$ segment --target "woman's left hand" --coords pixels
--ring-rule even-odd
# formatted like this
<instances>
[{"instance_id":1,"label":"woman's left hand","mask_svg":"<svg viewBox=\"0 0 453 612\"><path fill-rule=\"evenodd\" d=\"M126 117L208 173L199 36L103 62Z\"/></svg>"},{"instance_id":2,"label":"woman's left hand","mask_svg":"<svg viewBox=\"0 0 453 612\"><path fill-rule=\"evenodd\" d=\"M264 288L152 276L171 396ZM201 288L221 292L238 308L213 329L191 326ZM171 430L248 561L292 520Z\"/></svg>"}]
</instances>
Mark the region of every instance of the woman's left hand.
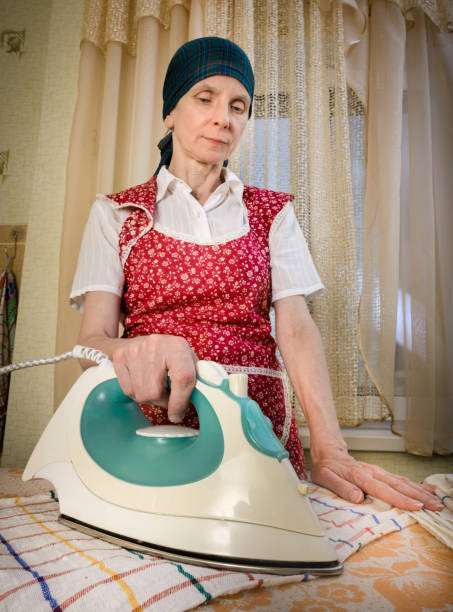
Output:
<instances>
[{"instance_id":1,"label":"woman's left hand","mask_svg":"<svg viewBox=\"0 0 453 612\"><path fill-rule=\"evenodd\" d=\"M434 493L434 488L429 486L415 483L406 478L388 472L380 467L355 460L345 449L330 449L320 458L313 459L311 474L311 481L332 491L342 498L353 503L360 503L364 501L366 495L379 499L403 510L414 511L424 508L434 511L442 510L444 506Z\"/></svg>"}]
</instances>

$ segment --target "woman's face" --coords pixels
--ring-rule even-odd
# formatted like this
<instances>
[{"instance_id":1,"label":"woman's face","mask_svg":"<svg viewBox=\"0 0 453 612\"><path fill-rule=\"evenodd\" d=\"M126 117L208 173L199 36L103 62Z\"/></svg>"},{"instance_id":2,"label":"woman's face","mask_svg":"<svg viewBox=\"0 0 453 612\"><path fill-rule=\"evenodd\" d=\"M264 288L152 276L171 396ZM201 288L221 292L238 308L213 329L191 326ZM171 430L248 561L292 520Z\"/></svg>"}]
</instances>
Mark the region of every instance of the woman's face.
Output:
<instances>
[{"instance_id":1,"label":"woman's face","mask_svg":"<svg viewBox=\"0 0 453 612\"><path fill-rule=\"evenodd\" d=\"M173 130L173 155L179 159L194 159L199 162L210 164L223 164L237 146L249 116L250 98L246 89L239 81L232 77L221 75L214 75L198 82L180 99L175 107L165 119L165 126Z\"/></svg>"}]
</instances>

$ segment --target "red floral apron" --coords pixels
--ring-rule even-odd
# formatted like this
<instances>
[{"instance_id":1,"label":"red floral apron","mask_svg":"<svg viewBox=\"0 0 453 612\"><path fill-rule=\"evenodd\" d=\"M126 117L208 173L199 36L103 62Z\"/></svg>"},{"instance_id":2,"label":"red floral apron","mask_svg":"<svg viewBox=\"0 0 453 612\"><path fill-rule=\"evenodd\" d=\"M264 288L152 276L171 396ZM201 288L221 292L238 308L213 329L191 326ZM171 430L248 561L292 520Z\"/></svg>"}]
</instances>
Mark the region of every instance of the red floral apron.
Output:
<instances>
[{"instance_id":1,"label":"red floral apron","mask_svg":"<svg viewBox=\"0 0 453 612\"><path fill-rule=\"evenodd\" d=\"M246 372L249 376L249 396L257 402L264 414L271 419L276 434L290 454L290 459L299 477L306 477L304 457L282 370L276 355L276 344L271 334L269 311L271 300L270 262L268 236L273 220L292 196L251 187L244 187L244 202L247 208L250 228L247 234L220 244L200 245L155 230L152 226L157 189L154 176L149 182L108 197L121 207L134 206L133 210L123 225L119 238L119 248L125 275L124 303L126 312L124 324L126 338L158 333L183 336L199 358L219 362L229 372ZM157 406L142 405L142 410L154 424L169 423L166 410ZM192 406L185 416L184 424L189 427L198 427L196 410Z\"/></svg>"}]
</instances>

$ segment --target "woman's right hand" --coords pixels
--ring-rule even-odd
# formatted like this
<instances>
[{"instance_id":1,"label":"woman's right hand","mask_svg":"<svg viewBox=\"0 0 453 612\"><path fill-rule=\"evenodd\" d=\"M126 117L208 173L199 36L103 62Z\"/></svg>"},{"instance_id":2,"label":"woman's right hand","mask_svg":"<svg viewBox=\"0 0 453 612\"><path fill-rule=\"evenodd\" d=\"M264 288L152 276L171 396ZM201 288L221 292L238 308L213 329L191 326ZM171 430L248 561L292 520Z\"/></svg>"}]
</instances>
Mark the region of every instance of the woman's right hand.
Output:
<instances>
[{"instance_id":1,"label":"woman's right hand","mask_svg":"<svg viewBox=\"0 0 453 612\"><path fill-rule=\"evenodd\" d=\"M196 372L195 365L198 359L185 339L178 336L155 334L133 338L118 338L118 330L121 298L113 293L94 291L86 294L83 320L78 342L82 345L98 349L107 354L112 361L120 385L124 393L140 403L147 403L161 406L168 409L168 419L175 423L181 422L189 404L189 399L196 382ZM80 360L83 368L90 367L95 363ZM168 393L167 376L171 378L171 391Z\"/></svg>"},{"instance_id":2,"label":"woman's right hand","mask_svg":"<svg viewBox=\"0 0 453 612\"><path fill-rule=\"evenodd\" d=\"M119 383L124 393L139 403L144 403L161 406L168 409L168 419L175 424L182 421L189 405L190 396L196 383L196 372L195 365L198 359L185 339L178 336L159 334L154 334L128 340L113 351L112 360ZM167 376L171 379L171 392L168 387Z\"/></svg>"}]
</instances>

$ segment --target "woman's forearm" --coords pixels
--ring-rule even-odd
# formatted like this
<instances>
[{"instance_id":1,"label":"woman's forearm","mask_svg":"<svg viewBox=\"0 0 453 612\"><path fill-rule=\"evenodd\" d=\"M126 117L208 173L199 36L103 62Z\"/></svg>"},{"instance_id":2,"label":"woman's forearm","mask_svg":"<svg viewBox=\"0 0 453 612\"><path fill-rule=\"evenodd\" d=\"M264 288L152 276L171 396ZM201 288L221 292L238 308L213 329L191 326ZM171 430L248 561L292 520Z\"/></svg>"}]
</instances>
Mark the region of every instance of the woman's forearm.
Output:
<instances>
[{"instance_id":1,"label":"woman's forearm","mask_svg":"<svg viewBox=\"0 0 453 612\"><path fill-rule=\"evenodd\" d=\"M295 296L275 303L276 313L276 333L278 346L298 401L304 413L310 433L310 451L313 458L321 457L327 448L347 449L346 444L341 434L334 405L326 360L319 331L313 321L302 296Z\"/></svg>"},{"instance_id":2,"label":"woman's forearm","mask_svg":"<svg viewBox=\"0 0 453 612\"><path fill-rule=\"evenodd\" d=\"M300 295L280 300L275 303L277 342L297 398L305 414L310 432L311 477L314 482L332 490L341 497L355 503L360 503L366 494L379 498L402 509L411 510L420 509L423 505L430 510L439 510L442 506L432 493L421 486L398 476L389 473L379 467L358 462L348 454L346 444L341 434L335 410L326 361L319 332L311 317L304 300Z\"/></svg>"},{"instance_id":3,"label":"woman's forearm","mask_svg":"<svg viewBox=\"0 0 453 612\"><path fill-rule=\"evenodd\" d=\"M96 349L103 352L111 359L115 350L129 340L118 338L119 321L120 315L120 297L111 293L101 292L88 292L85 296L84 311L81 328L78 337L78 344ZM83 369L93 366L94 362L81 359L79 361Z\"/></svg>"}]
</instances>

